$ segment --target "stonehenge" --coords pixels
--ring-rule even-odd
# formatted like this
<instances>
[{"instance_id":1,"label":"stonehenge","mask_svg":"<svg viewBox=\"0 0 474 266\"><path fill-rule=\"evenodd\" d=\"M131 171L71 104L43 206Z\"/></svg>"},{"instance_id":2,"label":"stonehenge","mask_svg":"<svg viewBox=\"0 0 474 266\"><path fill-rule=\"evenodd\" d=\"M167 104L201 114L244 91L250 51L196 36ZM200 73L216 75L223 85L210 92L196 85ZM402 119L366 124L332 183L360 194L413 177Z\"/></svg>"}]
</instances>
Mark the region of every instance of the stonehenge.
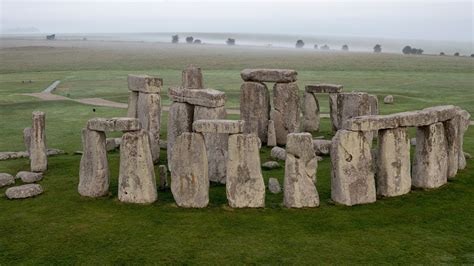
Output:
<instances>
[{"instance_id":1,"label":"stonehenge","mask_svg":"<svg viewBox=\"0 0 474 266\"><path fill-rule=\"evenodd\" d=\"M337 96L343 89L343 85L327 84L312 84L305 86L304 98L303 119L303 131L308 132L319 131L320 127L320 109L317 94L327 93L329 96L330 117L332 125L333 131L337 131Z\"/></svg>"}]
</instances>

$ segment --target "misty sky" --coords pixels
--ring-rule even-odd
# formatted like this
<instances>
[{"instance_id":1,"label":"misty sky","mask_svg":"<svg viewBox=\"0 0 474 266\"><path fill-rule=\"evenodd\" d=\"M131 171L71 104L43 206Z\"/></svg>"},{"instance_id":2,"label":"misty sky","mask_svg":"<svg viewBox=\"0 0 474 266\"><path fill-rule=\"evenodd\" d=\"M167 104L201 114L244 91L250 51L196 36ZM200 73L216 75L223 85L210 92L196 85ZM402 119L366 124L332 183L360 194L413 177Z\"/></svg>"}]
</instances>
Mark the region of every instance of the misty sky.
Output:
<instances>
[{"instance_id":1,"label":"misty sky","mask_svg":"<svg viewBox=\"0 0 474 266\"><path fill-rule=\"evenodd\" d=\"M473 1L410 1L406 0L386 1L347 0L343 1L274 1L264 0L254 1L234 0L229 1L151 0L134 1L126 0L47 0L1 0L1 30L5 32L10 29L16 28L35 27L46 33L88 33L111 32L234 32L323 35L384 37L410 39L444 40L473 41Z\"/></svg>"}]
</instances>

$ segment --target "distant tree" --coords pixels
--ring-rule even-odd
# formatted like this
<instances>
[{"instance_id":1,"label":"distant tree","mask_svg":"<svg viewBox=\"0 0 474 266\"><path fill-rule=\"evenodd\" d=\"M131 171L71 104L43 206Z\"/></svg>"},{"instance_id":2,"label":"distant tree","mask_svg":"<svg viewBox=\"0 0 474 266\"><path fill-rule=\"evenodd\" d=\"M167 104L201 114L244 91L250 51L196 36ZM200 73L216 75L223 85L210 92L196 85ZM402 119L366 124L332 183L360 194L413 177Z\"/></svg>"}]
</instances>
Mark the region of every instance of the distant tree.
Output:
<instances>
[{"instance_id":1,"label":"distant tree","mask_svg":"<svg viewBox=\"0 0 474 266\"><path fill-rule=\"evenodd\" d=\"M319 49L324 50L326 51L331 49L330 48L327 44L326 44L324 45Z\"/></svg>"},{"instance_id":2,"label":"distant tree","mask_svg":"<svg viewBox=\"0 0 474 266\"><path fill-rule=\"evenodd\" d=\"M172 38L172 43L179 43L179 36L177 35L173 35Z\"/></svg>"},{"instance_id":3,"label":"distant tree","mask_svg":"<svg viewBox=\"0 0 474 266\"><path fill-rule=\"evenodd\" d=\"M345 51L349 51L349 48L347 44L345 44L342 46L342 50Z\"/></svg>"},{"instance_id":4,"label":"distant tree","mask_svg":"<svg viewBox=\"0 0 474 266\"><path fill-rule=\"evenodd\" d=\"M316 44L314 44L314 49L318 49L318 45Z\"/></svg>"},{"instance_id":5,"label":"distant tree","mask_svg":"<svg viewBox=\"0 0 474 266\"><path fill-rule=\"evenodd\" d=\"M474 57L474 54L471 54L471 57Z\"/></svg>"},{"instance_id":6,"label":"distant tree","mask_svg":"<svg viewBox=\"0 0 474 266\"><path fill-rule=\"evenodd\" d=\"M51 34L53 35L47 35L46 38L48 40L55 40L55 34Z\"/></svg>"},{"instance_id":7,"label":"distant tree","mask_svg":"<svg viewBox=\"0 0 474 266\"><path fill-rule=\"evenodd\" d=\"M228 46L229 45L235 45L235 39L231 38L228 38L226 42Z\"/></svg>"},{"instance_id":8,"label":"distant tree","mask_svg":"<svg viewBox=\"0 0 474 266\"><path fill-rule=\"evenodd\" d=\"M402 53L405 54L412 54L412 50L411 46L407 46L409 45L405 46L402 50Z\"/></svg>"},{"instance_id":9,"label":"distant tree","mask_svg":"<svg viewBox=\"0 0 474 266\"><path fill-rule=\"evenodd\" d=\"M419 55L423 54L424 50L422 49L415 49L416 51L414 52L418 55Z\"/></svg>"},{"instance_id":10,"label":"distant tree","mask_svg":"<svg viewBox=\"0 0 474 266\"><path fill-rule=\"evenodd\" d=\"M192 44L194 39L192 36L188 36L187 38L186 36L186 41L188 44Z\"/></svg>"},{"instance_id":11,"label":"distant tree","mask_svg":"<svg viewBox=\"0 0 474 266\"><path fill-rule=\"evenodd\" d=\"M444 52L439 52L441 53L438 55L443 56L446 54Z\"/></svg>"},{"instance_id":12,"label":"distant tree","mask_svg":"<svg viewBox=\"0 0 474 266\"><path fill-rule=\"evenodd\" d=\"M194 44L201 44L202 43L200 39L195 39L194 42Z\"/></svg>"},{"instance_id":13,"label":"distant tree","mask_svg":"<svg viewBox=\"0 0 474 266\"><path fill-rule=\"evenodd\" d=\"M455 55L453 56L459 56L460 55L459 52L457 52L453 54Z\"/></svg>"},{"instance_id":14,"label":"distant tree","mask_svg":"<svg viewBox=\"0 0 474 266\"><path fill-rule=\"evenodd\" d=\"M303 48L305 44L303 41L304 40L297 40L295 47L298 48Z\"/></svg>"},{"instance_id":15,"label":"distant tree","mask_svg":"<svg viewBox=\"0 0 474 266\"><path fill-rule=\"evenodd\" d=\"M376 44L373 49L374 53L380 53L382 52L382 48L380 44Z\"/></svg>"}]
</instances>

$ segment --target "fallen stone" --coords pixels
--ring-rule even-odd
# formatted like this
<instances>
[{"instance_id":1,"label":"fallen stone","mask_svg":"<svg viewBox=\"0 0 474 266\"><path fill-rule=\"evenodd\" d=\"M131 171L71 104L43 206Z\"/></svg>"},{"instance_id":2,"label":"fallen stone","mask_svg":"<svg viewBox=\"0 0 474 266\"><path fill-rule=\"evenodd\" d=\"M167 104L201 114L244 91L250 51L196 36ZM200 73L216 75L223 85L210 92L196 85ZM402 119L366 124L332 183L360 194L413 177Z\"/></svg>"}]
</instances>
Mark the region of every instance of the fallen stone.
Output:
<instances>
[{"instance_id":1,"label":"fallen stone","mask_svg":"<svg viewBox=\"0 0 474 266\"><path fill-rule=\"evenodd\" d=\"M51 149L47 149L46 154L47 152L47 156L51 156L65 154L65 151L59 149L49 148Z\"/></svg>"},{"instance_id":2,"label":"fallen stone","mask_svg":"<svg viewBox=\"0 0 474 266\"><path fill-rule=\"evenodd\" d=\"M393 96L392 95L388 95L384 97L384 103L387 104L393 104L394 100Z\"/></svg>"},{"instance_id":3,"label":"fallen stone","mask_svg":"<svg viewBox=\"0 0 474 266\"><path fill-rule=\"evenodd\" d=\"M168 165L168 169L172 172L171 160L173 152L173 148L175 140L178 136L185 132L192 132L192 127L194 112L194 106L186 103L173 102L170 107L168 112L167 137L167 149Z\"/></svg>"},{"instance_id":4,"label":"fallen stone","mask_svg":"<svg viewBox=\"0 0 474 266\"><path fill-rule=\"evenodd\" d=\"M169 187L168 178L168 174L166 165L159 165L158 170L159 168L159 177L160 183L159 188L162 190L167 189L165 188Z\"/></svg>"},{"instance_id":5,"label":"fallen stone","mask_svg":"<svg viewBox=\"0 0 474 266\"><path fill-rule=\"evenodd\" d=\"M206 133L233 134L244 133L244 124L245 124L243 120L210 120L198 120L193 123L193 131L197 132Z\"/></svg>"},{"instance_id":6,"label":"fallen stone","mask_svg":"<svg viewBox=\"0 0 474 266\"><path fill-rule=\"evenodd\" d=\"M15 184L15 179L12 175L5 173L0 173L0 188L6 186L10 185Z\"/></svg>"},{"instance_id":7,"label":"fallen stone","mask_svg":"<svg viewBox=\"0 0 474 266\"><path fill-rule=\"evenodd\" d=\"M281 145L285 145L287 136L290 133L298 132L300 125L300 114L301 112L298 86L294 81L292 83L275 83L273 90L273 102L274 108L271 112L271 118L274 122L275 126L277 144Z\"/></svg>"},{"instance_id":8,"label":"fallen stone","mask_svg":"<svg viewBox=\"0 0 474 266\"><path fill-rule=\"evenodd\" d=\"M137 114L138 106L138 102L139 92L134 91L130 91L128 99L127 117L136 118L138 118Z\"/></svg>"},{"instance_id":9,"label":"fallen stone","mask_svg":"<svg viewBox=\"0 0 474 266\"><path fill-rule=\"evenodd\" d=\"M27 152L21 151L23 152L0 152L0 161L5 160L21 158L25 158L30 156L29 155L28 152Z\"/></svg>"},{"instance_id":10,"label":"fallen stone","mask_svg":"<svg viewBox=\"0 0 474 266\"><path fill-rule=\"evenodd\" d=\"M282 147L275 146L271 151L271 157L280 160L286 160L286 153L285 149L281 148Z\"/></svg>"},{"instance_id":11,"label":"fallen stone","mask_svg":"<svg viewBox=\"0 0 474 266\"><path fill-rule=\"evenodd\" d=\"M303 119L303 131L308 132L318 131L320 126L320 109L318 100L314 94L313 93L305 92L304 95Z\"/></svg>"},{"instance_id":12,"label":"fallen stone","mask_svg":"<svg viewBox=\"0 0 474 266\"><path fill-rule=\"evenodd\" d=\"M269 178L268 184L268 188L271 193L276 194L280 193L281 191L281 187L279 183L278 179L274 178Z\"/></svg>"},{"instance_id":13,"label":"fallen stone","mask_svg":"<svg viewBox=\"0 0 474 266\"><path fill-rule=\"evenodd\" d=\"M225 93L217 90L211 89L190 89L179 87L173 87L168 89L168 93L169 99L175 102L180 102L207 107L220 107L225 105L226 98Z\"/></svg>"},{"instance_id":14,"label":"fallen stone","mask_svg":"<svg viewBox=\"0 0 474 266\"><path fill-rule=\"evenodd\" d=\"M159 94L163 85L163 81L161 78L153 77L146 75L135 75L129 74L128 77L128 87L130 91L134 91L144 93L154 93Z\"/></svg>"},{"instance_id":15,"label":"fallen stone","mask_svg":"<svg viewBox=\"0 0 474 266\"><path fill-rule=\"evenodd\" d=\"M280 167L280 164L278 162L274 161L269 161L264 163L263 162L262 166L264 169L268 169L269 170L275 169Z\"/></svg>"},{"instance_id":16,"label":"fallen stone","mask_svg":"<svg viewBox=\"0 0 474 266\"><path fill-rule=\"evenodd\" d=\"M295 70L283 69L245 69L241 71L241 77L244 81L267 82L276 82L287 83L296 81L297 77L297 73Z\"/></svg>"},{"instance_id":17,"label":"fallen stone","mask_svg":"<svg viewBox=\"0 0 474 266\"><path fill-rule=\"evenodd\" d=\"M30 147L29 151L30 163L30 167L31 171L36 172L42 172L47 170L47 158L46 147L45 124L45 112L34 111L32 115L33 125L32 124Z\"/></svg>"},{"instance_id":18,"label":"fallen stone","mask_svg":"<svg viewBox=\"0 0 474 266\"><path fill-rule=\"evenodd\" d=\"M6 197L9 199L21 199L33 197L39 195L43 193L43 188L38 184L24 184L26 185L17 186L8 188L5 192Z\"/></svg>"},{"instance_id":19,"label":"fallen stone","mask_svg":"<svg viewBox=\"0 0 474 266\"><path fill-rule=\"evenodd\" d=\"M343 87L342 85L326 84L311 84L305 86L305 92L312 93L339 93L342 91Z\"/></svg>"},{"instance_id":20,"label":"fallen stone","mask_svg":"<svg viewBox=\"0 0 474 266\"><path fill-rule=\"evenodd\" d=\"M16 178L16 179L20 179L25 183L32 183L40 181L43 179L43 174L41 173L31 172L25 171L21 171L17 173Z\"/></svg>"},{"instance_id":21,"label":"fallen stone","mask_svg":"<svg viewBox=\"0 0 474 266\"><path fill-rule=\"evenodd\" d=\"M121 117L117 118L95 118L88 120L87 127L89 130L106 132L123 131L125 132L130 131L136 131L141 129L140 121L136 118L126 117Z\"/></svg>"},{"instance_id":22,"label":"fallen stone","mask_svg":"<svg viewBox=\"0 0 474 266\"><path fill-rule=\"evenodd\" d=\"M183 88L192 89L203 89L204 87L203 82L203 78L201 70L201 68L192 65L187 66L182 72L182 86Z\"/></svg>"},{"instance_id":23,"label":"fallen stone","mask_svg":"<svg viewBox=\"0 0 474 266\"><path fill-rule=\"evenodd\" d=\"M240 119L246 122L245 133L252 133L257 135L262 142L268 142L268 133L270 109L270 94L266 85L262 83L252 82L245 82L241 85L240 92Z\"/></svg>"},{"instance_id":24,"label":"fallen stone","mask_svg":"<svg viewBox=\"0 0 474 266\"><path fill-rule=\"evenodd\" d=\"M332 142L331 140L315 139L311 142L313 143L313 148L315 152L316 155L329 155L331 148Z\"/></svg>"},{"instance_id":25,"label":"fallen stone","mask_svg":"<svg viewBox=\"0 0 474 266\"><path fill-rule=\"evenodd\" d=\"M161 99L159 94L150 94L140 93L138 99L137 106L137 117L140 122L142 128L146 131L149 136L150 149L152 154L152 158L153 162L158 162L160 154L160 144L159 146L160 139L161 117Z\"/></svg>"}]
</instances>

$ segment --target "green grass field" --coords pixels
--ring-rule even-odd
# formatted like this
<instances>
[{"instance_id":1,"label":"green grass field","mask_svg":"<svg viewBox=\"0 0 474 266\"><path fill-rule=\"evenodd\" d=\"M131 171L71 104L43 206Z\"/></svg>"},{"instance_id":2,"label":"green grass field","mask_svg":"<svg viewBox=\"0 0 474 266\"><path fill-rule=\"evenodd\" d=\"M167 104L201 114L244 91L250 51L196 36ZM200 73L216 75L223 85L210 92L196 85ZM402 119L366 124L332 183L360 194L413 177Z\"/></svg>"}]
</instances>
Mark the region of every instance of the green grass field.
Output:
<instances>
[{"instance_id":1,"label":"green grass field","mask_svg":"<svg viewBox=\"0 0 474 266\"><path fill-rule=\"evenodd\" d=\"M98 97L126 103L127 94L126 77L127 73L146 73L163 77L166 87L180 84L181 69L190 63L202 67L206 86L225 91L228 97L228 107L239 108L240 69L260 67L291 68L298 70L300 88L311 82L343 83L346 91L365 91L377 94L380 102L387 93L395 96L395 105L380 105L382 114L446 104L456 104L474 114L474 59L468 58L352 53L322 53L277 49L202 46L198 47L132 43L108 43L78 44L60 41L49 44L35 42L23 47L0 49L0 151L24 150L22 129L31 125L31 112L38 109L47 113L47 146L66 150L68 154L48 158L49 168L41 184L46 191L43 195L27 200L7 200L4 196L5 188L0 189L0 264L215 264L433 264L474 263L474 161L468 159L468 166L443 188L430 191L417 190L401 197L380 199L374 204L350 207L334 205L330 200L330 160L327 156L319 163L317 175L321 206L315 209L292 210L282 207L283 194L266 194L266 209L232 209L227 207L224 185L211 185L209 208L195 210L177 208L170 191L159 191L159 201L148 206L124 204L117 200L118 152L109 153L111 176L110 196L99 199L82 198L77 192L80 156L72 153L81 149L80 130L91 117L125 116L127 110L83 105L70 101L42 101L19 93L39 92L56 79L63 81L56 93L74 98ZM0 172L14 173L30 169L28 159L0 161ZM464 150L474 155L474 132L471 128L465 135ZM265 183L271 176L283 181L284 167L264 172ZM315 135L331 136L328 118L322 120L322 131ZM163 113L161 138L166 139L167 113ZM269 149L263 148L261 152L262 163L269 159ZM166 164L166 152L162 151L159 164ZM328 111L327 100L322 99L323 111ZM163 90L163 104L169 103ZM31 79L33 83L21 83Z\"/></svg>"}]
</instances>

